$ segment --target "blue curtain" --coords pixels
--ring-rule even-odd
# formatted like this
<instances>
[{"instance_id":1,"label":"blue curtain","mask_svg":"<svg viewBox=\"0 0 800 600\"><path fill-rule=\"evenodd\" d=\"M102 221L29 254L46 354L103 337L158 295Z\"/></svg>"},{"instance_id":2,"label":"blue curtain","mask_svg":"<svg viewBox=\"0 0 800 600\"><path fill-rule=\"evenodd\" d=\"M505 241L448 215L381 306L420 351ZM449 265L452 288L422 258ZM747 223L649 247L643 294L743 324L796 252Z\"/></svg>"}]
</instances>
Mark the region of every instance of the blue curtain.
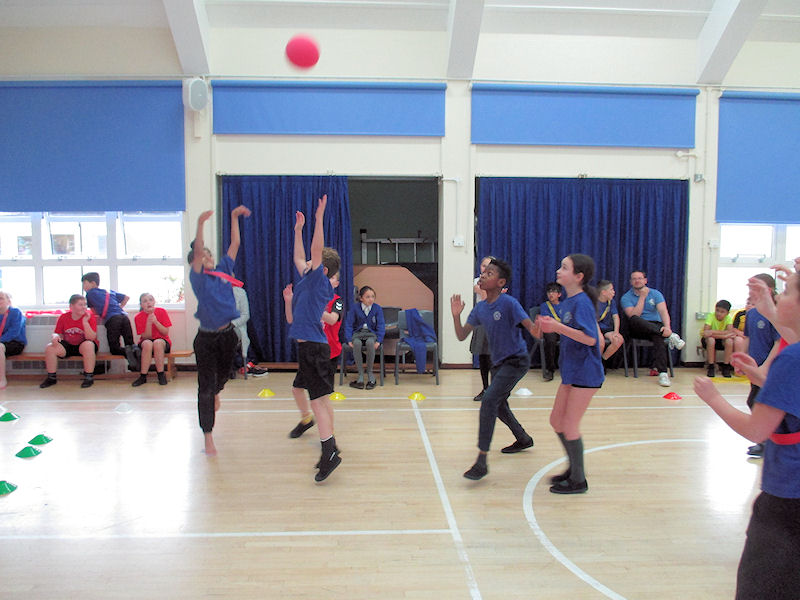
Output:
<instances>
[{"instance_id":1,"label":"blue curtain","mask_svg":"<svg viewBox=\"0 0 800 600\"><path fill-rule=\"evenodd\" d=\"M476 231L478 262L484 255L495 255L511 263L513 274L509 292L520 300L526 310L545 301L544 286L554 280L562 258L571 253L583 253L592 256L596 262L595 285L601 278L612 281L617 291L616 301L630 288L629 275L632 270L644 270L648 277L648 285L664 293L674 332L682 332L682 323L688 231L688 182L683 180L575 179L541 178L480 178Z\"/></svg>"},{"instance_id":2,"label":"blue curtain","mask_svg":"<svg viewBox=\"0 0 800 600\"><path fill-rule=\"evenodd\" d=\"M343 298L347 310L353 284L352 249L347 178L328 176L222 176L223 248L228 248L230 233L230 211L242 203L253 211L251 217L240 220L242 243L237 257L235 273L245 283L251 311L251 331L254 335L251 341L259 360L270 362L296 362L296 349L288 338L288 325L285 320L282 290L289 283L296 283L298 277L293 261L293 248L295 211L302 211L306 216L304 235L305 250L308 257L314 224L314 214L318 200L324 193L329 196L324 221L326 245L336 249L342 259L340 284L337 291Z\"/></svg>"}]
</instances>

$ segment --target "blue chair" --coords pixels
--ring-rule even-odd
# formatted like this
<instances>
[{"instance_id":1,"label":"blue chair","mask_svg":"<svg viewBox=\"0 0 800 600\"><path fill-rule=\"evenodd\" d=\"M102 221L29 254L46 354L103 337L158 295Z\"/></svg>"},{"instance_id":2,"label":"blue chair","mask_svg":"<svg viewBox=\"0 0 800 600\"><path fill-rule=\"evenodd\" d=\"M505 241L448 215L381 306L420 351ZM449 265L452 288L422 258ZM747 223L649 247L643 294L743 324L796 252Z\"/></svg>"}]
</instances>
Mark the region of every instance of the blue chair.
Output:
<instances>
[{"instance_id":1,"label":"blue chair","mask_svg":"<svg viewBox=\"0 0 800 600\"><path fill-rule=\"evenodd\" d=\"M638 378L638 354L640 348L650 347L654 346L650 340L631 338L631 350L633 361L633 374L634 378ZM667 352L670 377L674 377L673 361L671 349L669 347L667 338L664 338L664 342L667 346ZM626 377L627 375L627 359L626 361ZM623 351L627 350L623 345Z\"/></svg>"}]
</instances>

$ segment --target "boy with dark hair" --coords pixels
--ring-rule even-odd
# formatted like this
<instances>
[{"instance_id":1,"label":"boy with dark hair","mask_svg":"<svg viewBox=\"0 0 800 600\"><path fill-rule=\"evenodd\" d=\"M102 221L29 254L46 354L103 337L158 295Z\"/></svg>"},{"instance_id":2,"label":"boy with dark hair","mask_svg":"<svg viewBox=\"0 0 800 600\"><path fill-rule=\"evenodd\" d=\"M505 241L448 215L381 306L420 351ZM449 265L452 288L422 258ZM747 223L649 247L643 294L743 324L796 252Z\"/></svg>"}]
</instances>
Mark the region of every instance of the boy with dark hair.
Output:
<instances>
[{"instance_id":1,"label":"boy with dark hair","mask_svg":"<svg viewBox=\"0 0 800 600\"><path fill-rule=\"evenodd\" d=\"M138 373L140 366L140 349L135 344L130 320L127 314L123 309L130 298L126 295L113 291L109 291L99 288L100 280L99 274L95 272L90 272L83 275L81 279L83 289L86 294L86 299L88 306L99 318L106 328L107 337L110 353L116 355L127 357L129 370ZM124 350L120 343L121 337L125 343Z\"/></svg>"},{"instance_id":2,"label":"boy with dark hair","mask_svg":"<svg viewBox=\"0 0 800 600\"><path fill-rule=\"evenodd\" d=\"M735 335L732 324L733 318L730 314L731 303L726 300L719 300L715 306L715 313L708 313L701 335L701 345L706 349L707 361L707 377L715 377L716 350L722 350L724 354L724 361L720 363L720 370L724 378L730 378L733 371L730 363ZM713 343L709 343L709 339L713 340Z\"/></svg>"},{"instance_id":3,"label":"boy with dark hair","mask_svg":"<svg viewBox=\"0 0 800 600\"><path fill-rule=\"evenodd\" d=\"M543 379L546 381L552 381L554 377L554 371L558 368L559 358L559 335L554 333L544 333L542 340L546 364L542 365L543 371ZM540 314L544 316L549 316L560 322L561 318L559 306L562 294L562 287L556 282L550 282L545 286L545 291L547 300L540 305Z\"/></svg>"},{"instance_id":4,"label":"boy with dark hair","mask_svg":"<svg viewBox=\"0 0 800 600\"><path fill-rule=\"evenodd\" d=\"M475 463L463 476L474 481L480 479L488 473L487 457L497 417L507 425L516 438L514 443L502 449L502 453L516 453L534 446L533 439L516 419L508 404L508 398L514 387L529 369L530 361L526 343L522 335L520 325L537 338L540 333L517 300L510 295L501 292L507 286L511 276L510 266L502 260L492 259L480 277L479 285L486 293L486 299L476 304L468 316L467 323L462 326L461 317L465 304L458 294L452 296L451 305L456 335L461 342L465 339L477 324L484 327L489 341L492 363L491 383L485 391L481 402L478 443L479 453Z\"/></svg>"},{"instance_id":5,"label":"boy with dark hair","mask_svg":"<svg viewBox=\"0 0 800 600\"><path fill-rule=\"evenodd\" d=\"M47 388L57 383L57 367L58 359L81 355L84 367L82 388L88 388L94 384L93 375L97 353L96 317L92 312L87 310L85 297L75 293L69 300L70 311L59 316L52 337L52 341L45 349L45 363L48 377L40 384L40 388Z\"/></svg>"},{"instance_id":6,"label":"boy with dark hair","mask_svg":"<svg viewBox=\"0 0 800 600\"><path fill-rule=\"evenodd\" d=\"M333 433L333 408L329 397L333 390L334 368L330 359L331 353L327 338L322 328L322 318L326 307L334 295L330 279L339 271L340 261L338 253L330 248L324 248L324 230L323 219L328 195L322 195L315 213L315 224L310 248L311 260L307 262L302 235L305 219L303 212L297 211L294 232L294 265L301 278L293 287L291 299L292 321L289 330L289 336L298 342L298 371L292 386L308 390L311 407L318 429L321 446L321 455L314 480L321 483L342 463Z\"/></svg>"}]
</instances>

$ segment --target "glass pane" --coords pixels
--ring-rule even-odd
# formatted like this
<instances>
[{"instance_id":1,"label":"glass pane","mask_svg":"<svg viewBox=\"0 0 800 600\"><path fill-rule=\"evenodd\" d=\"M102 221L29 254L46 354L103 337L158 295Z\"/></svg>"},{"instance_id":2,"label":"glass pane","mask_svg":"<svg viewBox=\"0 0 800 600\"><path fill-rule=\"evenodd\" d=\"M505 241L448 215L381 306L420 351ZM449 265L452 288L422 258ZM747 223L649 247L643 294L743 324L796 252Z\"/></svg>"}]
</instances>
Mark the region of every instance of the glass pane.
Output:
<instances>
[{"instance_id":1,"label":"glass pane","mask_svg":"<svg viewBox=\"0 0 800 600\"><path fill-rule=\"evenodd\" d=\"M98 215L92 214L83 219L80 215L70 216L47 216L43 224L43 258L49 258L62 256L106 258L107 254L107 233L105 215L101 219Z\"/></svg>"},{"instance_id":2,"label":"glass pane","mask_svg":"<svg viewBox=\"0 0 800 600\"><path fill-rule=\"evenodd\" d=\"M773 226L729 225L721 225L721 234L720 257L733 258L738 256L740 261L747 260L751 261L772 256L773 232Z\"/></svg>"},{"instance_id":3,"label":"glass pane","mask_svg":"<svg viewBox=\"0 0 800 600\"><path fill-rule=\"evenodd\" d=\"M118 268L119 291L130 296L129 307L134 308L138 306L139 295L146 292L153 295L157 304L168 303L182 303L184 299L184 266L169 266L165 265L156 267L148 266L122 266Z\"/></svg>"},{"instance_id":4,"label":"glass pane","mask_svg":"<svg viewBox=\"0 0 800 600\"><path fill-rule=\"evenodd\" d=\"M12 304L18 307L27 306L33 306L38 304L35 294L35 272L33 266L29 267L4 267L0 268L0 288L12 296Z\"/></svg>"},{"instance_id":5,"label":"glass pane","mask_svg":"<svg viewBox=\"0 0 800 600\"><path fill-rule=\"evenodd\" d=\"M785 259L791 261L800 256L800 225L791 225L786 227L786 254Z\"/></svg>"},{"instance_id":6,"label":"glass pane","mask_svg":"<svg viewBox=\"0 0 800 600\"><path fill-rule=\"evenodd\" d=\"M68 304L70 296L74 294L83 294L81 278L84 273L95 271L100 275L100 288L107 289L110 278L110 271L108 266L87 267L75 266L44 266L43 270L44 304L48 305L57 304Z\"/></svg>"},{"instance_id":7,"label":"glass pane","mask_svg":"<svg viewBox=\"0 0 800 600\"><path fill-rule=\"evenodd\" d=\"M26 220L13 219L0 217L0 258L6 259L23 258L31 258L32 254L31 242L32 236L30 217Z\"/></svg>"},{"instance_id":8,"label":"glass pane","mask_svg":"<svg viewBox=\"0 0 800 600\"><path fill-rule=\"evenodd\" d=\"M127 258L139 257L144 258L182 258L183 254L182 231L182 221L180 213L150 214L125 215L117 221L117 246L119 256Z\"/></svg>"},{"instance_id":9,"label":"glass pane","mask_svg":"<svg viewBox=\"0 0 800 600\"><path fill-rule=\"evenodd\" d=\"M718 270L717 283L717 298L711 300L706 308L708 312L712 311L715 303L721 299L725 299L729 301L734 309L744 308L749 292L747 285L748 278L760 273L767 273L774 276L774 272L770 270L768 264L761 267L751 267L720 266Z\"/></svg>"}]
</instances>

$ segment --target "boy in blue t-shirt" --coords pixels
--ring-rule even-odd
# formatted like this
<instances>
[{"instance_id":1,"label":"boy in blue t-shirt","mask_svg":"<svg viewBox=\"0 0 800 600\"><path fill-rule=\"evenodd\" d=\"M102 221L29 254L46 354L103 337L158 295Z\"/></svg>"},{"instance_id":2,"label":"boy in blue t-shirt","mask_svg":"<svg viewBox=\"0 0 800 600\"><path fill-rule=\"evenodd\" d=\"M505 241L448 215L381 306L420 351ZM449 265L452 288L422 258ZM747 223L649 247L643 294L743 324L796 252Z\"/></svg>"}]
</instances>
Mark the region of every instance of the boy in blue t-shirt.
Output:
<instances>
[{"instance_id":1,"label":"boy in blue t-shirt","mask_svg":"<svg viewBox=\"0 0 800 600\"><path fill-rule=\"evenodd\" d=\"M294 231L294 264L301 278L293 287L291 303L292 319L288 336L298 342L298 371L292 387L308 390L312 412L317 423L321 446L321 455L314 480L321 483L342 463L333 433L333 409L330 398L333 388L334 367L330 359L330 348L322 324L323 312L333 296L333 289L329 279L339 272L340 258L334 249L324 247L324 232L323 219L328 195L322 195L315 213L315 225L310 248L311 260L307 261L302 237L305 215L297 210Z\"/></svg>"},{"instance_id":2,"label":"boy in blue t-shirt","mask_svg":"<svg viewBox=\"0 0 800 600\"><path fill-rule=\"evenodd\" d=\"M198 390L198 411L199 423L204 435L206 456L215 456L217 452L212 435L216 412L220 406L220 393L230 376L238 344L238 338L232 321L240 316L231 287L244 285L233 277L234 264L241 242L238 216L250 216L251 210L242 204L232 210L230 244L226 253L215 267L210 250L204 246L203 225L214 213L210 210L203 212L198 218L196 235L187 258L191 266L189 277L192 289L197 299L197 310L194 316L200 321L198 332L193 343L197 366Z\"/></svg>"},{"instance_id":3,"label":"boy in blue t-shirt","mask_svg":"<svg viewBox=\"0 0 800 600\"><path fill-rule=\"evenodd\" d=\"M596 310L598 324L601 332L606 342L606 346L601 357L605 361L612 357L624 343L624 339L620 332L620 319L615 299L615 291L613 283L608 280L600 280L597 286L598 296Z\"/></svg>"},{"instance_id":4,"label":"boy in blue t-shirt","mask_svg":"<svg viewBox=\"0 0 800 600\"><path fill-rule=\"evenodd\" d=\"M487 458L497 417L507 425L516 438L514 443L502 449L502 453L516 453L534 446L533 439L516 419L508 403L508 398L514 387L527 372L530 366L530 359L520 327L525 327L534 337L539 337L539 332L518 301L508 294L501 293L510 280L511 270L507 262L493 258L479 278L480 289L486 292L486 299L476 304L468 316L467 323L462 326L461 317L465 304L458 294L452 296L451 305L456 335L462 342L477 325L484 327L489 343L492 363L491 382L485 391L481 402L478 443L479 453L475 463L463 476L472 480L480 479L488 473Z\"/></svg>"},{"instance_id":5,"label":"boy in blue t-shirt","mask_svg":"<svg viewBox=\"0 0 800 600\"><path fill-rule=\"evenodd\" d=\"M551 333L545 333L542 337L542 342L544 350L545 362L542 366L543 372L543 379L551 382L554 378L554 371L558 368L559 360L559 347L560 335ZM547 284L545 289L547 300L540 305L540 315L549 316L560 322L561 318L561 308L560 303L562 295L562 287L556 282L551 282Z\"/></svg>"},{"instance_id":6,"label":"boy in blue t-shirt","mask_svg":"<svg viewBox=\"0 0 800 600\"><path fill-rule=\"evenodd\" d=\"M86 294L87 305L105 326L110 353L114 355L126 356L130 371L139 372L140 349L135 344L130 320L127 314L123 309L130 298L126 295L112 291L107 291L99 288L100 278L98 273L90 272L83 275L81 279L83 289ZM120 337L125 343L124 349L120 343Z\"/></svg>"}]
</instances>

